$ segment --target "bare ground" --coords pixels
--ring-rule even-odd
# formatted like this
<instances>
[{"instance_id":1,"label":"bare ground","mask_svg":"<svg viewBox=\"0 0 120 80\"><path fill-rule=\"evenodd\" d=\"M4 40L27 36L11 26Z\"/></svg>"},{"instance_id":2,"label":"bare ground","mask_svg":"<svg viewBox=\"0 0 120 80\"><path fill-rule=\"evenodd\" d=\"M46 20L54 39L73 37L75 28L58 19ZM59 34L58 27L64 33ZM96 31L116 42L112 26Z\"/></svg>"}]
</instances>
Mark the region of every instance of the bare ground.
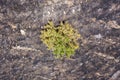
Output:
<instances>
[{"instance_id":1,"label":"bare ground","mask_svg":"<svg viewBox=\"0 0 120 80\"><path fill-rule=\"evenodd\" d=\"M11 0L13 1L7 0L0 0L0 80L120 80L120 0L66 0L66 2L63 0ZM80 45L80 49L76 50L76 54L70 58L72 59L62 59L64 60L55 59L51 51L48 51L45 45L41 41L39 37L41 28L46 24L48 20L53 20L56 25L61 21L67 21L73 25L75 29L77 29L82 36L82 39L79 40Z\"/></svg>"}]
</instances>

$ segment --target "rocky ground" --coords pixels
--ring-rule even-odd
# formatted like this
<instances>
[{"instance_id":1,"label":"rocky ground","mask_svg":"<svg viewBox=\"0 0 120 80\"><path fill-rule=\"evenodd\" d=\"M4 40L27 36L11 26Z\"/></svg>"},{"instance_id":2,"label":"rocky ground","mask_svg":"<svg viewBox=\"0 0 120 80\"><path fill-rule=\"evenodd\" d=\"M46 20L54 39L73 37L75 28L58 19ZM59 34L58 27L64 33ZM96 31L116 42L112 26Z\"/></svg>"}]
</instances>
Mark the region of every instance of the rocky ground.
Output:
<instances>
[{"instance_id":1,"label":"rocky ground","mask_svg":"<svg viewBox=\"0 0 120 80\"><path fill-rule=\"evenodd\" d=\"M0 80L120 80L120 0L0 0ZM48 51L45 46L41 41L39 37L41 28L46 24L50 19L57 25L61 21L66 21L73 25L76 30L78 30L82 37L79 41L80 45L80 49L76 50L76 54L70 58L72 59L62 59L64 60L55 59L51 51Z\"/></svg>"}]
</instances>

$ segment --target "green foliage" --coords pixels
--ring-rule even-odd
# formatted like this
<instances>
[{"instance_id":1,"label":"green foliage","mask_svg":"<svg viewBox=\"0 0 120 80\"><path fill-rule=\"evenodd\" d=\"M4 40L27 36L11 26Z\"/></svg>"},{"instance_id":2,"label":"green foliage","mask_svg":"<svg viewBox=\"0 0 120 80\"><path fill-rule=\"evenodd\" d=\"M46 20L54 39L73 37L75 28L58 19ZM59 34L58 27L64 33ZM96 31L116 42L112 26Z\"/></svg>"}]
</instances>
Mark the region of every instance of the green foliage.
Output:
<instances>
[{"instance_id":1,"label":"green foliage","mask_svg":"<svg viewBox=\"0 0 120 80\"><path fill-rule=\"evenodd\" d=\"M41 34L40 37L44 44L46 44L48 48L48 50L52 50L54 55L56 56L54 57L61 58L65 57L70 58L70 56L74 54L75 50L79 47L79 45L77 41L80 37L80 33L79 35L78 32L74 29L73 29L71 25L67 23L63 23L61 22L59 26L55 26L53 22L51 21L46 25L45 25L43 30L41 30Z\"/></svg>"}]
</instances>

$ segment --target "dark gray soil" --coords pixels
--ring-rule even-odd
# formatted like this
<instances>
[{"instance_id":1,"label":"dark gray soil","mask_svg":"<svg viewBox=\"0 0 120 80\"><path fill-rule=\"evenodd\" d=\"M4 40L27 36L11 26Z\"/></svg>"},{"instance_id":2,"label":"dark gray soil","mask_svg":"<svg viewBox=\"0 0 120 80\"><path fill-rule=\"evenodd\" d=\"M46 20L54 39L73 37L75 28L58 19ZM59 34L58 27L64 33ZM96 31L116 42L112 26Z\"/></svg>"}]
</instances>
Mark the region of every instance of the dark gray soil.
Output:
<instances>
[{"instance_id":1,"label":"dark gray soil","mask_svg":"<svg viewBox=\"0 0 120 80\"><path fill-rule=\"evenodd\" d=\"M0 0L0 80L120 80L120 0ZM73 25L76 30L78 30L82 37L79 41L80 49L76 50L75 55L71 56L71 59L55 59L51 51L48 51L46 46L42 43L39 37L41 28L46 24L50 19L57 25L61 21L66 21Z\"/></svg>"}]
</instances>

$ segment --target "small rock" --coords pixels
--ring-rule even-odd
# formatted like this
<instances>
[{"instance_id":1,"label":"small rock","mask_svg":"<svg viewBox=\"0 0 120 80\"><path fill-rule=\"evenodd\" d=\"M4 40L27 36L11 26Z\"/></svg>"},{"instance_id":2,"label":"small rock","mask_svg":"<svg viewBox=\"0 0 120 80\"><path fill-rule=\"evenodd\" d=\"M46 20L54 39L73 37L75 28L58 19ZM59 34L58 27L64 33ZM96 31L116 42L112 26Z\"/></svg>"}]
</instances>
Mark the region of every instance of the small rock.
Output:
<instances>
[{"instance_id":1,"label":"small rock","mask_svg":"<svg viewBox=\"0 0 120 80\"><path fill-rule=\"evenodd\" d=\"M111 78L108 80L120 80L120 70L116 72L115 72Z\"/></svg>"},{"instance_id":2,"label":"small rock","mask_svg":"<svg viewBox=\"0 0 120 80\"><path fill-rule=\"evenodd\" d=\"M25 36L26 34L27 33L23 30L20 30L21 34Z\"/></svg>"},{"instance_id":3,"label":"small rock","mask_svg":"<svg viewBox=\"0 0 120 80\"><path fill-rule=\"evenodd\" d=\"M103 37L102 36L101 34L96 34L98 35L94 35L94 37L99 39Z\"/></svg>"}]
</instances>

